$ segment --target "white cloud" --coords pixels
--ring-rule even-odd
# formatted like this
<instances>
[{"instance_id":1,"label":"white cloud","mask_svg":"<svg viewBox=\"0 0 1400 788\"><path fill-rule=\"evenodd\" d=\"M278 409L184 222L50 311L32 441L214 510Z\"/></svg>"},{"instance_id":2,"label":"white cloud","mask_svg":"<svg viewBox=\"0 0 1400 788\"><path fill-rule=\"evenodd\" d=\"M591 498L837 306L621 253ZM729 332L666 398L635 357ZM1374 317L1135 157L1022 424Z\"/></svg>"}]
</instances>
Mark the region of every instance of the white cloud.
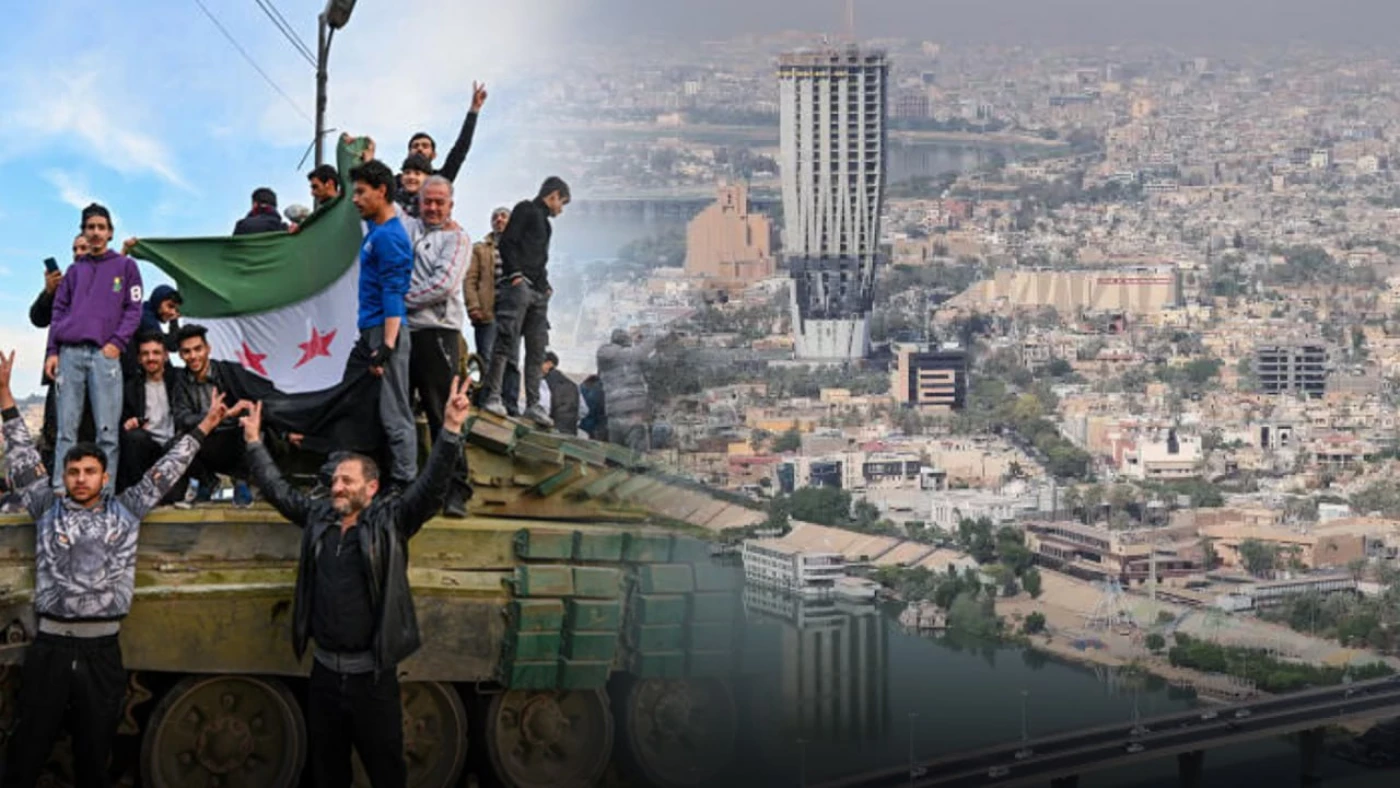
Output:
<instances>
[{"instance_id":1,"label":"white cloud","mask_svg":"<svg viewBox=\"0 0 1400 788\"><path fill-rule=\"evenodd\" d=\"M194 191L174 167L172 154L161 141L140 129L136 121L138 101L129 100L125 91L114 85L110 75L94 65L65 72L27 70L19 74L20 89L6 120L0 121L0 129L15 143L28 147L53 148L55 141L77 141L89 152L90 157L123 174L151 174L172 185L188 191Z\"/></svg>"},{"instance_id":2,"label":"white cloud","mask_svg":"<svg viewBox=\"0 0 1400 788\"><path fill-rule=\"evenodd\" d=\"M59 198L67 204L80 210L89 204L97 201L81 178L62 170L52 169L44 173L45 179L58 190Z\"/></svg>"},{"instance_id":3,"label":"white cloud","mask_svg":"<svg viewBox=\"0 0 1400 788\"><path fill-rule=\"evenodd\" d=\"M43 172L44 179L54 186L61 201L79 211L93 203L105 203L91 190L83 176L58 169L50 169ZM126 227L119 212L111 209L112 217L112 225L119 229Z\"/></svg>"}]
</instances>

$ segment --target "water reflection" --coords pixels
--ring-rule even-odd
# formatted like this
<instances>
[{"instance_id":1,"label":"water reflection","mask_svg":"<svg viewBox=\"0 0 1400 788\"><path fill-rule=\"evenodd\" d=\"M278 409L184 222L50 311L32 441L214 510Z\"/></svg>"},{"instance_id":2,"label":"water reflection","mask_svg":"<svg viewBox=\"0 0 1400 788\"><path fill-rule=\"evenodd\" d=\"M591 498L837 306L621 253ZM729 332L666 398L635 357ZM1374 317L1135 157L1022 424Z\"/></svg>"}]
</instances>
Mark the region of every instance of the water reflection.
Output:
<instances>
[{"instance_id":1,"label":"water reflection","mask_svg":"<svg viewBox=\"0 0 1400 788\"><path fill-rule=\"evenodd\" d=\"M744 615L737 675L730 677L738 732L731 765L692 785L747 786L813 785L848 775L907 764L910 755L923 760L1017 740L1022 734L1021 707L1025 701L1027 733L1030 737L1181 711L1195 706L1194 696L1150 675L1129 670L1069 664L1029 649L961 637L952 632L936 638L907 633L896 623L896 611L832 600L808 601L753 587L743 590ZM1206 760L1206 785L1238 785L1242 775L1263 785L1296 783L1297 749L1286 739L1270 739L1211 751ZM1175 760L1169 758L1120 770L1085 775L1080 786L1154 788L1178 785ZM1358 788L1391 784L1385 771L1372 772L1331 759L1324 770L1336 784Z\"/></svg>"},{"instance_id":2,"label":"water reflection","mask_svg":"<svg viewBox=\"0 0 1400 788\"><path fill-rule=\"evenodd\" d=\"M763 634L767 624L777 626L780 657L775 682L780 730L810 742L847 742L881 739L889 728L888 627L878 608L872 605L854 605L834 600L806 601L764 588L747 587L744 594L745 611L754 634Z\"/></svg>"}]
</instances>

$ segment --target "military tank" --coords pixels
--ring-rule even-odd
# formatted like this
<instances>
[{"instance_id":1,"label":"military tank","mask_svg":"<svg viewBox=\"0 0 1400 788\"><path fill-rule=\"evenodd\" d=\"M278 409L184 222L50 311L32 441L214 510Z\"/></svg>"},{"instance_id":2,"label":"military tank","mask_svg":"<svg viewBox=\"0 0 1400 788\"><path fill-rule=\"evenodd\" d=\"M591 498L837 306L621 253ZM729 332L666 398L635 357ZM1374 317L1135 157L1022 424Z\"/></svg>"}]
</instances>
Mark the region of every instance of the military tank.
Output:
<instances>
[{"instance_id":1,"label":"military tank","mask_svg":"<svg viewBox=\"0 0 1400 788\"><path fill-rule=\"evenodd\" d=\"M596 785L612 763L625 764L632 785L704 785L732 761L737 723L730 687L742 612L740 571L713 558L701 535L756 524L764 516L742 499L707 490L665 472L624 448L541 432L482 412L468 421L463 433L474 493L467 519L434 518L410 543L410 575L424 646L400 666L407 764L411 788L447 788L461 784L470 758L477 779L520 788ZM140 538L135 601L120 638L130 682L121 728L134 762L123 770L128 783L151 787L285 788L299 784L308 745L300 700L311 657L297 662L290 648L292 597L301 531L264 504L240 509L218 504L152 512ZM33 525L25 515L0 516L0 732L9 733L25 646L33 636ZM50 768L53 784L62 785L70 772L60 744Z\"/></svg>"}]
</instances>

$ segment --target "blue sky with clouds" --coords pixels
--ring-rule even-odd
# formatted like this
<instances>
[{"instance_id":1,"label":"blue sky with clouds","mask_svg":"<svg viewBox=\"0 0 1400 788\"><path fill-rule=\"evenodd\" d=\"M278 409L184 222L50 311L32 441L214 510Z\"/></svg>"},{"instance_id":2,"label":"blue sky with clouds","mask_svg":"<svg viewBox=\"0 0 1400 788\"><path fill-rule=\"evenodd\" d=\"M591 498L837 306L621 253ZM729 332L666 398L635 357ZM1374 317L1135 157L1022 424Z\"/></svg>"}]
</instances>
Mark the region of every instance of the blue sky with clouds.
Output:
<instances>
[{"instance_id":1,"label":"blue sky with clouds","mask_svg":"<svg viewBox=\"0 0 1400 788\"><path fill-rule=\"evenodd\" d=\"M27 324L27 306L42 285L42 259L53 255L66 265L80 207L96 199L113 209L119 238L226 234L247 209L252 188L269 185L278 192L281 206L309 201L301 158L310 143L313 125L256 74L192 0L139 0L117 3L50 0L11 4L0 39L5 64L0 70L0 315L0 346L20 349L17 382L37 379L44 336ZM381 156L396 168L409 135L420 127L435 135L444 156L469 104L473 78L487 82L491 93L464 176L458 179L457 216L474 238L482 235L489 207L523 197L539 182L515 145L531 93L531 69L560 39L581 4L571 0L535 0L527 5L455 0L411 3L360 0L348 27L337 34L332 50L327 126L376 137ZM253 0L204 0L205 4L308 116L314 107L314 71L271 24ZM321 0L275 0L277 6L313 50ZM162 278L154 269L142 264L148 288Z\"/></svg>"}]
</instances>

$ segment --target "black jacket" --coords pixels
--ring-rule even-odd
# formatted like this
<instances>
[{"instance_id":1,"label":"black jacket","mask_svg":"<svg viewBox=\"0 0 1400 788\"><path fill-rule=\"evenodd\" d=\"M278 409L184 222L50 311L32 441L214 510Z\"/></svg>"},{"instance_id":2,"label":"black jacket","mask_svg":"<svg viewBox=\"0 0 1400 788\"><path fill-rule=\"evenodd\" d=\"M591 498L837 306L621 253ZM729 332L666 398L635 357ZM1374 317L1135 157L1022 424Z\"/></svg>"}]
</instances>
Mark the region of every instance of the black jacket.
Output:
<instances>
[{"instance_id":1,"label":"black jacket","mask_svg":"<svg viewBox=\"0 0 1400 788\"><path fill-rule=\"evenodd\" d=\"M536 290L544 293L550 289L547 276L548 251L552 233L549 211L541 198L530 201L521 201L513 210L507 227L498 240L498 248L502 262L502 281L508 281L518 274L528 278Z\"/></svg>"},{"instance_id":2,"label":"black jacket","mask_svg":"<svg viewBox=\"0 0 1400 788\"><path fill-rule=\"evenodd\" d=\"M130 418L136 418L141 421L145 421L146 405L146 384L144 370L142 375L126 380L124 384L121 422L123 423ZM176 369L168 364L163 379L167 394L167 400L171 408L172 420L175 420L174 410ZM177 424L176 435L181 434Z\"/></svg>"},{"instance_id":3,"label":"black jacket","mask_svg":"<svg viewBox=\"0 0 1400 788\"><path fill-rule=\"evenodd\" d=\"M237 222L232 234L236 236L238 235L285 231L289 229L287 224L282 220L276 209L264 207L260 209L256 208L245 217Z\"/></svg>"},{"instance_id":4,"label":"black jacket","mask_svg":"<svg viewBox=\"0 0 1400 788\"><path fill-rule=\"evenodd\" d=\"M48 292L46 288L41 290L31 306L29 312L29 319L35 328L48 328L52 320L52 314L55 294ZM41 369L41 385L47 386L53 382Z\"/></svg>"},{"instance_id":5,"label":"black jacket","mask_svg":"<svg viewBox=\"0 0 1400 788\"><path fill-rule=\"evenodd\" d=\"M54 302L54 294L44 289L38 295L32 304L29 311L29 318L34 328L48 328L52 320L52 314Z\"/></svg>"},{"instance_id":6,"label":"black jacket","mask_svg":"<svg viewBox=\"0 0 1400 788\"><path fill-rule=\"evenodd\" d=\"M209 373L204 384L199 383L187 368L174 370L170 401L170 405L177 435L183 433L200 423L208 411L208 404L200 398L200 387L211 386L219 389L226 403L231 405L238 399L239 389L237 372L240 368L231 362L211 359ZM215 432L241 428L237 418L223 420L216 428Z\"/></svg>"},{"instance_id":7,"label":"black jacket","mask_svg":"<svg viewBox=\"0 0 1400 788\"><path fill-rule=\"evenodd\" d=\"M577 434L580 409L580 394L579 387L558 369L554 368L543 378L550 391L550 417L555 423L555 429L562 434L571 436Z\"/></svg>"},{"instance_id":8,"label":"black jacket","mask_svg":"<svg viewBox=\"0 0 1400 788\"><path fill-rule=\"evenodd\" d=\"M463 456L460 434L443 430L435 442L425 470L400 496L377 495L361 513L355 529L367 564L376 625L371 648L375 658L376 671L391 669L418 649L421 643L407 572L408 542L442 506L448 481L458 458ZM340 528L340 515L334 511L329 500L313 500L290 487L282 478L266 448L260 442L249 445L248 459L254 480L270 503L287 519L303 528L293 608L293 647L298 660L304 655L310 636L311 611L318 554L329 528Z\"/></svg>"}]
</instances>

